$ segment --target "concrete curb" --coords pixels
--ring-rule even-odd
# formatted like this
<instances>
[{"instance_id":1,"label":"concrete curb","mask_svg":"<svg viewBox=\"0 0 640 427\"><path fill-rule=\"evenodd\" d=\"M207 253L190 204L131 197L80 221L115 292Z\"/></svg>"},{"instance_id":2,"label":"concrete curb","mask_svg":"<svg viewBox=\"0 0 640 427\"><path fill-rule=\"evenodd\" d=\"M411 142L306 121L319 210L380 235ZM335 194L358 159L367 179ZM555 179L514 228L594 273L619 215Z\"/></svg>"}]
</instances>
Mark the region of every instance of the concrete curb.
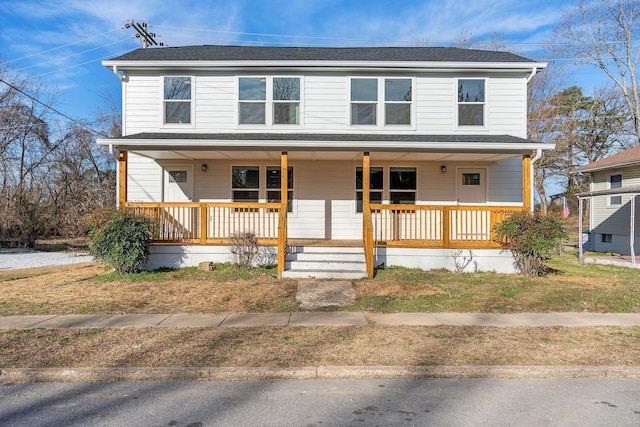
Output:
<instances>
[{"instance_id":1,"label":"concrete curb","mask_svg":"<svg viewBox=\"0 0 640 427\"><path fill-rule=\"evenodd\" d=\"M449 379L494 378L512 379L525 378L605 378L636 379L640 378L640 367L632 366L576 366L570 367L548 366L413 366L322 366L316 367L282 368L102 368L4 368L0 370L0 383L52 382L95 382L118 381L200 380L205 381L245 381L289 379L298 380L374 379L425 379L434 378Z\"/></svg>"}]
</instances>

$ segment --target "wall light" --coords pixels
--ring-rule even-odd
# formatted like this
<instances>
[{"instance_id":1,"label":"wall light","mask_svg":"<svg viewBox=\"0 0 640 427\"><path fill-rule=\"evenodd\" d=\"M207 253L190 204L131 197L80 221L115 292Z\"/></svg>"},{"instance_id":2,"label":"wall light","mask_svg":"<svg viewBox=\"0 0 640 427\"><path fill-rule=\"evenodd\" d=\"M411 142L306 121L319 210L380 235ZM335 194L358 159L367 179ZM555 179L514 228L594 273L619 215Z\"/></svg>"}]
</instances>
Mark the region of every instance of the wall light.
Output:
<instances>
[{"instance_id":1,"label":"wall light","mask_svg":"<svg viewBox=\"0 0 640 427\"><path fill-rule=\"evenodd\" d=\"M441 165L440 169L442 173L446 173L447 168L446 165Z\"/></svg>"},{"instance_id":2,"label":"wall light","mask_svg":"<svg viewBox=\"0 0 640 427\"><path fill-rule=\"evenodd\" d=\"M206 172L208 168L207 164L202 164L201 169L204 172Z\"/></svg>"}]
</instances>

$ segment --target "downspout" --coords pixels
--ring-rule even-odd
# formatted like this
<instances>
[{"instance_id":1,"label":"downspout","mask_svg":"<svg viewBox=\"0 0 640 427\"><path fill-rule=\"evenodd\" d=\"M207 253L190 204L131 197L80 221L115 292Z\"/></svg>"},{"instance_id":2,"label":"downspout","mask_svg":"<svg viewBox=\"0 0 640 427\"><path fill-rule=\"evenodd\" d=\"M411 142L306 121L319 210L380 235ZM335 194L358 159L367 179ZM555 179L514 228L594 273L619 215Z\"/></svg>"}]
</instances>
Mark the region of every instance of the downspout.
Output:
<instances>
[{"instance_id":1,"label":"downspout","mask_svg":"<svg viewBox=\"0 0 640 427\"><path fill-rule=\"evenodd\" d=\"M124 74L120 74L116 65L113 65L112 68L113 73L115 74L118 79L122 82L124 82L125 76L124 78Z\"/></svg>"},{"instance_id":2,"label":"downspout","mask_svg":"<svg viewBox=\"0 0 640 427\"><path fill-rule=\"evenodd\" d=\"M537 67L533 67L531 73L527 78L526 84L528 85L533 78L537 73Z\"/></svg>"},{"instance_id":3,"label":"downspout","mask_svg":"<svg viewBox=\"0 0 640 427\"><path fill-rule=\"evenodd\" d=\"M535 179L534 168L535 170L534 165L542 156L542 149L537 149L536 152L535 156L531 159L530 176L530 180L532 188L530 205L533 211L534 203L534 194L535 184L534 177Z\"/></svg>"}]
</instances>

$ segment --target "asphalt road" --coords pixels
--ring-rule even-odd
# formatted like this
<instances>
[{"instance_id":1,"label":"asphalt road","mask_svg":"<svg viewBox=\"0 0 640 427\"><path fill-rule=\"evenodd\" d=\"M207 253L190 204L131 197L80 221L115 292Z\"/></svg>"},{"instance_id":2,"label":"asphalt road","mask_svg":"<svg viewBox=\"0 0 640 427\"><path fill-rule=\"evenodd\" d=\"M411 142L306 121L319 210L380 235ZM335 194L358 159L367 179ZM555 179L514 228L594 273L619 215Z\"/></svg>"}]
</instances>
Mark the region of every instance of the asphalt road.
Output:
<instances>
[{"instance_id":1,"label":"asphalt road","mask_svg":"<svg viewBox=\"0 0 640 427\"><path fill-rule=\"evenodd\" d=\"M272 381L226 382L205 381L5 384L0 385L0 425L7 426L214 426L469 426L640 426L640 380L616 379L472 379L458 380L430 379L426 380L398 380Z\"/></svg>"}]
</instances>

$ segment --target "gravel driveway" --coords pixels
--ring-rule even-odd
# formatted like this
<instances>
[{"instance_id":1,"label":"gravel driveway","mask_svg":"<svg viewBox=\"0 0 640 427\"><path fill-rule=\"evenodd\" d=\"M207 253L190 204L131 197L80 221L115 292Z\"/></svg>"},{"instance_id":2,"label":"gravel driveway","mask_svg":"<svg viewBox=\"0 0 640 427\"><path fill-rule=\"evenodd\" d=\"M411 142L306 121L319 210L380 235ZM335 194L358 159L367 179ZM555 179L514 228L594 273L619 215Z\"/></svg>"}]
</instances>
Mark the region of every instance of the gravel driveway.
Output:
<instances>
[{"instance_id":1,"label":"gravel driveway","mask_svg":"<svg viewBox=\"0 0 640 427\"><path fill-rule=\"evenodd\" d=\"M7 270L51 266L90 262L93 262L93 257L83 252L40 252L27 251L23 252L0 253L0 270Z\"/></svg>"}]
</instances>

